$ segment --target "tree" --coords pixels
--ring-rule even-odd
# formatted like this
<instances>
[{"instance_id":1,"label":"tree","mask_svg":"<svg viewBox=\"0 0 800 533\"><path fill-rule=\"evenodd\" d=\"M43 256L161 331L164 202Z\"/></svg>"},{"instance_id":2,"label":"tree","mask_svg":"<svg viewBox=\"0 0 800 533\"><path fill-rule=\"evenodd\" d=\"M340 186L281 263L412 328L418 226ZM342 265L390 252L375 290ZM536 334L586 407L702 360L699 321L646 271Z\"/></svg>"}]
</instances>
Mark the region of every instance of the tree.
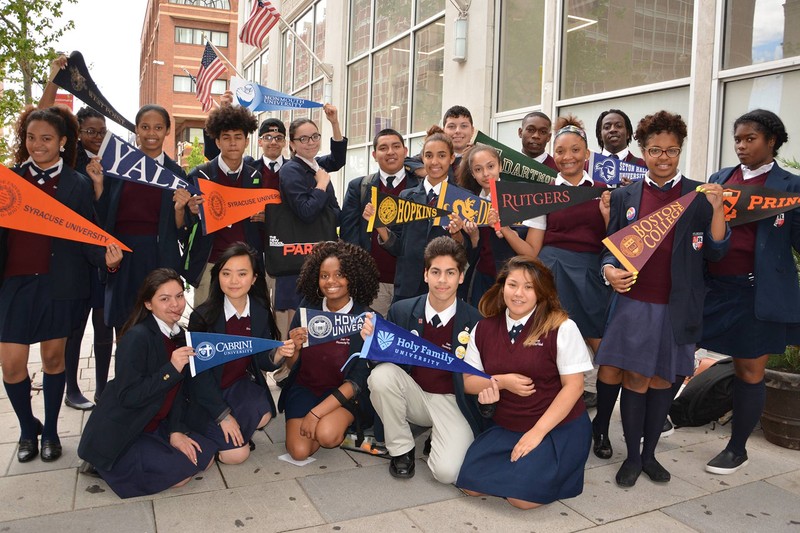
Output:
<instances>
[{"instance_id":1,"label":"tree","mask_svg":"<svg viewBox=\"0 0 800 533\"><path fill-rule=\"evenodd\" d=\"M204 151L203 147L199 141L198 137L194 137L192 144L192 149L186 160L187 164L187 168L186 170L187 174L193 169L197 166L206 162L206 159L204 155Z\"/></svg>"},{"instance_id":2,"label":"tree","mask_svg":"<svg viewBox=\"0 0 800 533\"><path fill-rule=\"evenodd\" d=\"M62 24L58 20L63 16L62 7L65 3L74 3L78 0L3 0L0 4L0 21L5 29L0 35L0 73L5 84L0 92L0 127L12 126L25 104L33 104L33 84L39 84L43 87L47 81L50 63L56 56L56 51L53 46L66 32L74 27L73 20ZM0 160L7 161L10 151L7 139L0 137Z\"/></svg>"}]
</instances>

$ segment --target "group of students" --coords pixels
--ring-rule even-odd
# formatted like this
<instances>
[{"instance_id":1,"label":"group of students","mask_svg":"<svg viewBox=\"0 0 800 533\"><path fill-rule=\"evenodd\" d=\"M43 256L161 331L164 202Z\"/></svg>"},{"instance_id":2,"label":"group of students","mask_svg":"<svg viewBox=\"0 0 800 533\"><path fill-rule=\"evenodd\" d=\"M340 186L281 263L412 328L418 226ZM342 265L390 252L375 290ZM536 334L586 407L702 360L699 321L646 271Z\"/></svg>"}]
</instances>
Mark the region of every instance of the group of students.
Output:
<instances>
[{"instance_id":1,"label":"group of students","mask_svg":"<svg viewBox=\"0 0 800 533\"><path fill-rule=\"evenodd\" d=\"M345 164L346 145L334 106L323 108L333 130L330 156L319 156L321 137L315 122L297 118L288 128L276 118L259 124L249 110L224 103L209 115L205 129L219 153L189 173L189 182L206 179L232 187L280 189L282 200L303 223L339 223L341 240L317 244L298 274L269 280L264 271L264 212L205 236L197 229L201 198L183 189L166 191L105 176L97 154L106 123L98 113L48 106L47 89L39 109L27 109L18 120L17 174L108 231L134 251L124 255L117 244L103 248L0 228L0 351L5 389L20 423L19 462L37 457L50 462L62 455L56 424L66 382L66 405L93 410L78 448L87 473L101 475L121 498L147 494L185 483L216 460L232 465L245 461L254 446L250 437L280 411L286 414L286 449L297 461L342 442L348 428L373 426L391 456L389 472L400 479L414 476L416 452L410 424L433 428L425 453L435 478L472 494L498 494L517 507L530 508L581 493L587 453L610 459L609 420L619 395L627 456L615 478L619 486L632 487L642 471L655 482L668 482L671 474L655 459L655 451L670 405L684 377L692 374L696 345L735 357L733 432L727 447L705 467L717 474L733 473L747 463L745 444L763 408L766 355L799 341L800 294L790 248L800 249L800 219L792 213L730 229L724 221L721 184L757 184L781 191L800 192L800 180L773 161L788 136L779 118L769 111L754 110L736 120L733 137L741 165L718 172L706 184L687 179L678 169L687 126L680 116L664 111L644 117L635 128L622 110L608 110L597 120L596 134L605 154L646 165L646 179L601 193L600 198L507 228L494 210L489 221L501 223L499 232L453 216L446 227L425 220L365 231L374 212L369 187L434 206L447 179L489 200L491 181L500 179L500 157L493 147L469 144L474 129L468 109L455 105L428 133L419 156L409 158L402 135L391 129L379 131L372 144L379 172L350 181L340 209L329 175ZM359 334L304 348L308 333L295 310L302 307L349 314L375 313L457 355L493 379L353 358L374 326L369 319ZM602 187L587 175L588 141L582 123L574 117L560 118L553 129L549 117L535 111L524 118L519 131L523 153L558 171L555 185ZM602 245L602 239L697 188L701 191L638 276L626 271ZM189 378L187 364L193 354L178 323L185 310L184 280L196 289L188 329L286 340L280 348L231 362ZM138 148L180 177L186 175L162 150L172 122L161 106L145 105L135 117ZM96 338L97 376L96 407L79 392L75 375L81 337L91 309ZM44 424L32 414L27 360L30 344L42 344ZM584 374L592 369L597 363L597 414L590 422L583 399ZM287 371L276 410L262 372ZM257 130L263 158L245 158L249 135ZM115 378L106 385L114 329L117 336ZM637 161L627 148L634 136L644 157ZM292 159L283 158L288 136ZM552 138L553 155L544 152Z\"/></svg>"}]
</instances>

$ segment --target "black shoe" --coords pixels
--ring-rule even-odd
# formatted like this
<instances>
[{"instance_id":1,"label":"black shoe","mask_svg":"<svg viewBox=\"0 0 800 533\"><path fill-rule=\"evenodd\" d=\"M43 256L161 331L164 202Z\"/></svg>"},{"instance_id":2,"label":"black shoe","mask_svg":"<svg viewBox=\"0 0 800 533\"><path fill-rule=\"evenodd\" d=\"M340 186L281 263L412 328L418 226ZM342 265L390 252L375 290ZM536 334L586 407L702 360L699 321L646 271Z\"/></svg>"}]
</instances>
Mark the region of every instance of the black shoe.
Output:
<instances>
[{"instance_id":1,"label":"black shoe","mask_svg":"<svg viewBox=\"0 0 800 533\"><path fill-rule=\"evenodd\" d=\"M742 455L737 455L733 452L727 449L725 449L717 455L717 456L707 463L705 470L708 472L721 475L731 474L748 464L748 457L746 453Z\"/></svg>"},{"instance_id":2,"label":"black shoe","mask_svg":"<svg viewBox=\"0 0 800 533\"><path fill-rule=\"evenodd\" d=\"M38 420L36 420L37 427L36 432L36 436L32 439L20 439L17 454L18 461L22 463L31 461L39 454L38 441L38 437L42 432L43 428L42 423Z\"/></svg>"},{"instance_id":3,"label":"black shoe","mask_svg":"<svg viewBox=\"0 0 800 533\"><path fill-rule=\"evenodd\" d=\"M397 457L392 457L390 463L390 474L394 477L407 479L413 477L415 472L415 449L413 448L408 452Z\"/></svg>"},{"instance_id":4,"label":"black shoe","mask_svg":"<svg viewBox=\"0 0 800 533\"><path fill-rule=\"evenodd\" d=\"M82 395L79 393L71 398L67 395L64 400L65 405L73 409L86 411L94 408L94 404Z\"/></svg>"},{"instance_id":5,"label":"black shoe","mask_svg":"<svg viewBox=\"0 0 800 533\"><path fill-rule=\"evenodd\" d=\"M610 440L606 434L593 434L593 451L596 456L601 459L609 459L613 456L613 451Z\"/></svg>"},{"instance_id":6,"label":"black shoe","mask_svg":"<svg viewBox=\"0 0 800 533\"><path fill-rule=\"evenodd\" d=\"M642 471L642 466L625 460L617 473L615 479L618 486L627 488L629 487L633 487Z\"/></svg>"},{"instance_id":7,"label":"black shoe","mask_svg":"<svg viewBox=\"0 0 800 533\"><path fill-rule=\"evenodd\" d=\"M62 447L61 443L57 440L47 440L43 439L41 445L41 457L42 461L47 462L52 462L56 460L61 457L62 453Z\"/></svg>"},{"instance_id":8,"label":"black shoe","mask_svg":"<svg viewBox=\"0 0 800 533\"><path fill-rule=\"evenodd\" d=\"M424 444L423 453L424 456L429 456L431 451L432 444L431 443L431 435L429 435L426 440Z\"/></svg>"},{"instance_id":9,"label":"black shoe","mask_svg":"<svg viewBox=\"0 0 800 533\"><path fill-rule=\"evenodd\" d=\"M597 394L588 391L584 391L583 396L583 400L586 408L595 408L597 405Z\"/></svg>"},{"instance_id":10,"label":"black shoe","mask_svg":"<svg viewBox=\"0 0 800 533\"><path fill-rule=\"evenodd\" d=\"M248 445L249 443L249 450L251 451L255 450L256 446L253 440L249 440Z\"/></svg>"},{"instance_id":11,"label":"black shoe","mask_svg":"<svg viewBox=\"0 0 800 533\"><path fill-rule=\"evenodd\" d=\"M99 473L93 465L87 461L85 461L79 466L78 471L79 473L85 475L92 477L99 478L101 477Z\"/></svg>"},{"instance_id":12,"label":"black shoe","mask_svg":"<svg viewBox=\"0 0 800 533\"><path fill-rule=\"evenodd\" d=\"M665 483L671 481L671 475L657 460L653 459L642 464L642 471L649 477L651 481L659 483Z\"/></svg>"}]
</instances>

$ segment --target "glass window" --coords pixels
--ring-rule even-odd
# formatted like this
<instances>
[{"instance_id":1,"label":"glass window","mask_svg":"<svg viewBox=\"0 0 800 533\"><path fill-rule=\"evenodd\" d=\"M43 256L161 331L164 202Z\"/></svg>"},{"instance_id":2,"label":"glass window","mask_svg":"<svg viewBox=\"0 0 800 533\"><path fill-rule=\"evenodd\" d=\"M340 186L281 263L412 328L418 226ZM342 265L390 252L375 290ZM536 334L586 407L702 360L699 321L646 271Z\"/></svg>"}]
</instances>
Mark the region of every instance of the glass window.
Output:
<instances>
[{"instance_id":1,"label":"glass window","mask_svg":"<svg viewBox=\"0 0 800 533\"><path fill-rule=\"evenodd\" d=\"M420 23L441 12L445 9L445 0L416 0L416 23ZM529 8L526 3L526 8ZM443 25L443 22L439 23Z\"/></svg>"},{"instance_id":2,"label":"glass window","mask_svg":"<svg viewBox=\"0 0 800 533\"><path fill-rule=\"evenodd\" d=\"M228 47L228 34L225 32L219 32L208 30L193 28L175 27L175 43L205 45L204 35L208 39L215 45L219 47Z\"/></svg>"},{"instance_id":3,"label":"glass window","mask_svg":"<svg viewBox=\"0 0 800 533\"><path fill-rule=\"evenodd\" d=\"M348 149L346 157L346 161L344 169L344 177L345 183L355 178L366 175L369 165L369 161L371 158L368 147L360 147Z\"/></svg>"},{"instance_id":4,"label":"glass window","mask_svg":"<svg viewBox=\"0 0 800 533\"><path fill-rule=\"evenodd\" d=\"M169 3L178 4L189 5L212 8L217 9L230 10L230 2L227 0L169 0Z\"/></svg>"},{"instance_id":5,"label":"glass window","mask_svg":"<svg viewBox=\"0 0 800 533\"><path fill-rule=\"evenodd\" d=\"M211 94L220 95L224 93L227 89L227 80L217 79L212 82L211 90Z\"/></svg>"},{"instance_id":6,"label":"glass window","mask_svg":"<svg viewBox=\"0 0 800 533\"><path fill-rule=\"evenodd\" d=\"M295 74L294 79L293 89L299 88L309 83L309 79L311 75L311 57L305 47L297 43L294 50L294 70ZM313 30L313 10L311 10L295 23L295 31L303 41L310 47L312 46Z\"/></svg>"},{"instance_id":7,"label":"glass window","mask_svg":"<svg viewBox=\"0 0 800 533\"><path fill-rule=\"evenodd\" d=\"M268 85L267 79L268 75L269 53L269 47L263 51L260 57L261 71L260 84L266 86Z\"/></svg>"},{"instance_id":8,"label":"glass window","mask_svg":"<svg viewBox=\"0 0 800 533\"><path fill-rule=\"evenodd\" d=\"M378 46L410 29L411 24L411 0L375 0L374 46Z\"/></svg>"},{"instance_id":9,"label":"glass window","mask_svg":"<svg viewBox=\"0 0 800 533\"><path fill-rule=\"evenodd\" d=\"M350 7L350 30L349 57L353 58L365 52L370 49L371 7L371 0L352 0Z\"/></svg>"},{"instance_id":10,"label":"glass window","mask_svg":"<svg viewBox=\"0 0 800 533\"><path fill-rule=\"evenodd\" d=\"M317 4L315 10L314 35L314 45L313 49L316 55L321 58L325 57L325 42L326 0L320 0ZM314 60L314 77L322 76L323 74Z\"/></svg>"},{"instance_id":11,"label":"glass window","mask_svg":"<svg viewBox=\"0 0 800 533\"><path fill-rule=\"evenodd\" d=\"M800 117L796 110L796 96L800 91L800 71L769 75L726 83L724 87L724 100L723 119L719 132L721 139L721 167L738 164L733 144L732 134L734 121L743 114L754 109L761 108L773 111L782 119L789 134L789 141L780 148L779 157L800 160L800 139L792 133L800 131Z\"/></svg>"},{"instance_id":12,"label":"glass window","mask_svg":"<svg viewBox=\"0 0 800 533\"><path fill-rule=\"evenodd\" d=\"M694 0L566 0L562 32L562 74L560 97L565 99L683 78L690 76L692 57L692 40Z\"/></svg>"},{"instance_id":13,"label":"glass window","mask_svg":"<svg viewBox=\"0 0 800 533\"><path fill-rule=\"evenodd\" d=\"M544 0L509 0L501 3L500 24L498 94L498 111L541 105L544 16Z\"/></svg>"},{"instance_id":14,"label":"glass window","mask_svg":"<svg viewBox=\"0 0 800 533\"><path fill-rule=\"evenodd\" d=\"M369 87L369 58L365 57L349 67L348 72L348 97L346 129L347 129L347 136L352 143L358 143L367 142L368 93Z\"/></svg>"},{"instance_id":15,"label":"glass window","mask_svg":"<svg viewBox=\"0 0 800 533\"><path fill-rule=\"evenodd\" d=\"M370 138L382 129L392 128L404 135L407 131L408 93L410 53L410 38L406 37L381 50L373 55L372 84L372 116Z\"/></svg>"},{"instance_id":16,"label":"glass window","mask_svg":"<svg viewBox=\"0 0 800 533\"><path fill-rule=\"evenodd\" d=\"M294 44L294 36L287 32L284 35L284 64L282 90L286 93L290 93L292 89L292 78L294 67L293 56Z\"/></svg>"},{"instance_id":17,"label":"glass window","mask_svg":"<svg viewBox=\"0 0 800 533\"><path fill-rule=\"evenodd\" d=\"M178 92L186 92L190 93L195 91L194 84L189 76L183 76L173 75L173 91Z\"/></svg>"},{"instance_id":18,"label":"glass window","mask_svg":"<svg viewBox=\"0 0 800 533\"><path fill-rule=\"evenodd\" d=\"M313 84L311 88L311 100L315 102L322 102L323 97L324 85L324 80L319 80ZM315 108L311 110L311 118L317 125L321 127L323 116L323 112L321 108Z\"/></svg>"},{"instance_id":19,"label":"glass window","mask_svg":"<svg viewBox=\"0 0 800 533\"><path fill-rule=\"evenodd\" d=\"M216 46L221 47L228 47L228 33L222 32L210 31L210 39L212 43Z\"/></svg>"},{"instance_id":20,"label":"glass window","mask_svg":"<svg viewBox=\"0 0 800 533\"><path fill-rule=\"evenodd\" d=\"M415 34L413 117L412 131L426 131L430 126L439 122L441 116L442 100L444 49L444 37L445 29L442 23L444 19L440 19L436 23L428 25ZM404 134L406 130L401 130Z\"/></svg>"},{"instance_id":21,"label":"glass window","mask_svg":"<svg viewBox=\"0 0 800 533\"><path fill-rule=\"evenodd\" d=\"M731 1L727 3L725 17L725 33L723 55L723 68L732 68L750 65L796 56L800 53L800 10L795 2L785 2L785 0L752 0L750 1Z\"/></svg>"}]
</instances>

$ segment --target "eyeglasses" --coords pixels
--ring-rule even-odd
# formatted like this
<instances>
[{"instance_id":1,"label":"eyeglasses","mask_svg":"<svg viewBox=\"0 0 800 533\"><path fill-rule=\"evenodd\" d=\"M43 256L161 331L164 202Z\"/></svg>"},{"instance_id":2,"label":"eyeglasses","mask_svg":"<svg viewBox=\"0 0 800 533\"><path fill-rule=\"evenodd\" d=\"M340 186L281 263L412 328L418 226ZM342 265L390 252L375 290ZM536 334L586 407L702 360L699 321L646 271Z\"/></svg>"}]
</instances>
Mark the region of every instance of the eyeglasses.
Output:
<instances>
[{"instance_id":1,"label":"eyeglasses","mask_svg":"<svg viewBox=\"0 0 800 533\"><path fill-rule=\"evenodd\" d=\"M650 156L655 158L660 157L662 153L666 153L668 157L673 158L678 157L682 150L681 148L676 147L672 147L667 149L663 149L659 147L651 147L647 148L647 152Z\"/></svg>"},{"instance_id":2,"label":"eyeglasses","mask_svg":"<svg viewBox=\"0 0 800 533\"><path fill-rule=\"evenodd\" d=\"M274 141L275 142L280 143L285 141L285 136L283 135L276 135L276 136L265 134L260 137L260 139L266 143L270 143Z\"/></svg>"},{"instance_id":3,"label":"eyeglasses","mask_svg":"<svg viewBox=\"0 0 800 533\"><path fill-rule=\"evenodd\" d=\"M294 139L291 140L300 142L302 144L308 144L310 140L312 142L316 142L320 140L321 136L319 133L316 133L310 136L303 136L292 138Z\"/></svg>"},{"instance_id":4,"label":"eyeglasses","mask_svg":"<svg viewBox=\"0 0 800 533\"><path fill-rule=\"evenodd\" d=\"M106 129L98 130L92 128L87 129L80 129L79 132L84 135L90 137L104 137L108 131Z\"/></svg>"}]
</instances>

